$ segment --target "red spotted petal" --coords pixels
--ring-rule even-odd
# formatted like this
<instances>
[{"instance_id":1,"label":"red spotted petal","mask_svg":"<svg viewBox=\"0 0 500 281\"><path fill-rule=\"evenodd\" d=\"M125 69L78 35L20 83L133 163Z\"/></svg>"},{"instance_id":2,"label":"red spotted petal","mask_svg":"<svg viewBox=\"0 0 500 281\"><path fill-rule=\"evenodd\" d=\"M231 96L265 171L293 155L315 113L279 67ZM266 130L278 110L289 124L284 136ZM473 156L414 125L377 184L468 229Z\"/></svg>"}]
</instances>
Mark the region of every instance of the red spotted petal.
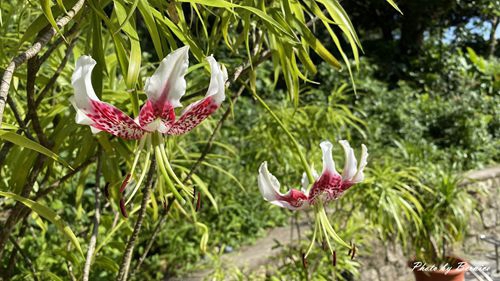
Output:
<instances>
[{"instance_id":1,"label":"red spotted petal","mask_svg":"<svg viewBox=\"0 0 500 281\"><path fill-rule=\"evenodd\" d=\"M162 102L153 102L148 99L141 109L139 116L139 124L143 129L151 132L157 129L150 126L148 126L158 118L160 118L163 123L164 127L162 133L164 133L172 126L175 121L175 115L174 108L168 101Z\"/></svg>"},{"instance_id":2,"label":"red spotted petal","mask_svg":"<svg viewBox=\"0 0 500 281\"><path fill-rule=\"evenodd\" d=\"M212 96L208 96L203 99L192 104L188 106L179 119L173 125L168 131L167 134L172 135L178 135L186 133L190 131L218 109L219 105L214 101Z\"/></svg>"},{"instance_id":3,"label":"red spotted petal","mask_svg":"<svg viewBox=\"0 0 500 281\"><path fill-rule=\"evenodd\" d=\"M90 100L92 111L85 114L94 122L90 126L102 130L124 139L139 139L143 136L144 132L139 125L134 122L134 120L112 105L100 101Z\"/></svg>"},{"instance_id":4,"label":"red spotted petal","mask_svg":"<svg viewBox=\"0 0 500 281\"><path fill-rule=\"evenodd\" d=\"M290 191L283 195L277 195L278 199L277 200L287 204L293 207L289 209L298 209L302 207L308 200L308 196L301 191L295 189L291 189Z\"/></svg>"},{"instance_id":5,"label":"red spotted petal","mask_svg":"<svg viewBox=\"0 0 500 281\"><path fill-rule=\"evenodd\" d=\"M340 175L336 174L326 171L320 177L313 185L309 193L309 196L311 204L314 204L318 196L322 195L326 196L325 200L328 201L336 199L340 196L343 191L342 186L342 179Z\"/></svg>"}]
</instances>

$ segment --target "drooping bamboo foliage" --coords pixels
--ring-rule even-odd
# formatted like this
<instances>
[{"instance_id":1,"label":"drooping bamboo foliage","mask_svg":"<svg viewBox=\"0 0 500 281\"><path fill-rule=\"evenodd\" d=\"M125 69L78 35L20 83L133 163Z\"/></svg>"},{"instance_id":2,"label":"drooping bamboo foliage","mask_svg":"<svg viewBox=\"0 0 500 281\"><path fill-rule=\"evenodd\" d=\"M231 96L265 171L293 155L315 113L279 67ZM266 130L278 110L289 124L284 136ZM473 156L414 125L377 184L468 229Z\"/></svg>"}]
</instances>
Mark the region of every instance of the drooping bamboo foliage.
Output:
<instances>
[{"instance_id":1,"label":"drooping bamboo foliage","mask_svg":"<svg viewBox=\"0 0 500 281\"><path fill-rule=\"evenodd\" d=\"M305 85L313 85L318 63L324 61L336 69L346 68L352 78L350 58L359 65L360 41L348 16L337 0L299 1L226 1L222 0L150 1L43 0L38 3L20 1L2 2L0 53L0 63L5 66L0 92L0 176L1 196L12 200L0 200L6 219L0 222L0 259L7 269L17 258L17 248L9 244L9 239L29 228L28 218L33 218L43 231L52 233L40 216L56 225L58 230L50 250L66 258L67 269L47 270L32 274L36 277L56 278L63 270L70 276L88 279L93 263L110 268L110 276L117 272L122 281L128 278L131 255L126 255L120 271L117 263L107 259L104 253L119 256L128 235L117 235L123 232L139 234L133 223L138 213L143 219L147 210L158 225L170 214L191 221L201 240L201 250L206 248L209 228L196 217L197 202L182 205L173 198L174 190L184 185L204 196L217 209L216 195L209 191L210 179L204 177L204 169L211 169L230 178L236 185L240 185L237 175L233 175L218 164L218 159L227 159L233 148L215 139L244 91L255 92L257 88L257 72L269 59L270 77L274 84L283 83L287 93L287 103L291 111L279 114L309 114L310 107L299 104ZM76 59L82 55L91 55L97 62L91 81L98 96L111 100L133 116L137 116L145 98L144 91L145 78L151 75L153 67L170 52L185 44L189 46L195 64L188 69L189 83L183 104L202 96L207 88L207 66L203 59L212 53L230 72L227 87L231 101L223 105L220 121L214 127L215 121L207 122L196 136L203 137L205 131L213 132L208 142L201 142L201 152L191 152L198 147L191 137L174 137L167 140L164 146L157 146L158 151L136 154L141 144L102 134L92 135L88 129L75 124L69 98L72 94L71 77ZM362 132L363 121L353 115L348 108L332 104L324 114L326 119L335 115L335 127L351 126ZM94 224L88 218L101 213L102 222L96 224L97 244L92 245L86 259L83 251L89 246L87 236ZM125 193L125 200L118 190L126 174L135 169L137 162L141 163ZM101 204L89 204L88 189L90 185L104 194ZM138 207L142 190L145 181L154 190L150 200L142 200L142 208ZM158 168L165 176L152 181L147 175L149 170ZM293 134L289 134L297 149L311 145L295 141ZM127 210L130 221L120 218L123 208ZM105 246L113 241L121 244L109 249ZM327 38L321 38L318 30L326 30ZM211 152L211 146L219 146L219 152ZM63 244L64 237L70 238L71 244ZM161 158L150 160L152 153ZM87 263L86 270L77 265ZM9 278L11 273L7 271L3 278ZM173 165L163 167L163 161ZM74 254L66 249L78 249ZM163 204L168 211L161 212ZM300 159L307 165L304 155Z\"/></svg>"}]
</instances>

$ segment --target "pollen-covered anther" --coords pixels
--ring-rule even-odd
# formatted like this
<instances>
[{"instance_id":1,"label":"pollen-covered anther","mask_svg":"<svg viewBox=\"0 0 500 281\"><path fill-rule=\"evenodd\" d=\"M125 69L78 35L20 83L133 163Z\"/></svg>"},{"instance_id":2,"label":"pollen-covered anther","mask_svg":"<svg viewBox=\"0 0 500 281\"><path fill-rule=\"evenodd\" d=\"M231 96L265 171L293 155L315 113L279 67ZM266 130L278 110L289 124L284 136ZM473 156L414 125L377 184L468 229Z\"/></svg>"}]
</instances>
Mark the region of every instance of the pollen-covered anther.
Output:
<instances>
[{"instance_id":1,"label":"pollen-covered anther","mask_svg":"<svg viewBox=\"0 0 500 281\"><path fill-rule=\"evenodd\" d=\"M131 175L132 174L128 173L125 178L120 187L119 193L123 193L129 182Z\"/></svg>"},{"instance_id":2,"label":"pollen-covered anther","mask_svg":"<svg viewBox=\"0 0 500 281\"><path fill-rule=\"evenodd\" d=\"M302 255L302 264L305 269L307 269L308 264L307 263L307 259L305 255L305 253L300 254Z\"/></svg>"},{"instance_id":3,"label":"pollen-covered anther","mask_svg":"<svg viewBox=\"0 0 500 281\"><path fill-rule=\"evenodd\" d=\"M200 210L201 206L201 192L198 192L197 195L196 211L197 213Z\"/></svg>"},{"instance_id":4,"label":"pollen-covered anther","mask_svg":"<svg viewBox=\"0 0 500 281\"><path fill-rule=\"evenodd\" d=\"M354 260L356 253L356 247L354 243L352 243L352 251L351 260Z\"/></svg>"},{"instance_id":5,"label":"pollen-covered anther","mask_svg":"<svg viewBox=\"0 0 500 281\"><path fill-rule=\"evenodd\" d=\"M126 210L125 203L124 199L122 197L120 200L120 210L122 215L126 218L128 218L128 214Z\"/></svg>"}]
</instances>

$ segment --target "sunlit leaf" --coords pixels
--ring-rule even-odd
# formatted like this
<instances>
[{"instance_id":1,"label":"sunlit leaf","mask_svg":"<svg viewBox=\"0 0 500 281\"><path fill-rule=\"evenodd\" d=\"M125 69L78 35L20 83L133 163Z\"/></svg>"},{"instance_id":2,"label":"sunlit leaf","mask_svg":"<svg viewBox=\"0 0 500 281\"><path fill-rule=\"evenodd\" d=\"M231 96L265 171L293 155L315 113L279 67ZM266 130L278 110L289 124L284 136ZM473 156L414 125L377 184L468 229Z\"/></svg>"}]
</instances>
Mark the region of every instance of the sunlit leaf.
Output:
<instances>
[{"instance_id":1,"label":"sunlit leaf","mask_svg":"<svg viewBox=\"0 0 500 281\"><path fill-rule=\"evenodd\" d=\"M83 257L84 256L78 239L69 226L64 222L60 216L49 208L36 202L13 193L0 191L0 196L1 196L13 199L25 205L33 211L51 222L56 225L59 230L69 239Z\"/></svg>"}]
</instances>

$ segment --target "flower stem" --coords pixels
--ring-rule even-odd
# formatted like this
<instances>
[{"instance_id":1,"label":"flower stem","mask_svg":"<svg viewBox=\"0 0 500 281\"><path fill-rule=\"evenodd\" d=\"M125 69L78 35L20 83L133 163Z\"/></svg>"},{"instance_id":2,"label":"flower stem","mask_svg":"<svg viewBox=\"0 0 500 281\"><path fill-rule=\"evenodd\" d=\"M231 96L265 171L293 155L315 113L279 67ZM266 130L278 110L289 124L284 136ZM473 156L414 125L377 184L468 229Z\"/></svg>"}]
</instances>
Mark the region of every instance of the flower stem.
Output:
<instances>
[{"instance_id":1,"label":"flower stem","mask_svg":"<svg viewBox=\"0 0 500 281\"><path fill-rule=\"evenodd\" d=\"M153 177L156 167L155 160L154 158L150 161L152 162L148 172L146 184L143 191L143 196L140 209L139 210L138 217L133 230L132 234L128 240L126 248L122 259L116 281L126 281L128 277L128 273L132 256L134 246L142 226L142 223L146 215L146 211L148 202L150 198L152 186L154 181Z\"/></svg>"},{"instance_id":2,"label":"flower stem","mask_svg":"<svg viewBox=\"0 0 500 281\"><path fill-rule=\"evenodd\" d=\"M149 168L151 163L150 158L151 152L149 147L145 157L145 160L146 158L142 172L139 178L136 183L135 187L134 188L130 194L126 202L125 201L125 205L128 205L129 203L133 198L137 191L141 185L144 179Z\"/></svg>"},{"instance_id":3,"label":"flower stem","mask_svg":"<svg viewBox=\"0 0 500 281\"><path fill-rule=\"evenodd\" d=\"M137 165L139 159L147 137L143 137L139 142L138 147L136 148L134 152L135 156L130 172L130 173L133 177L134 173L134 171Z\"/></svg>"},{"instance_id":4,"label":"flower stem","mask_svg":"<svg viewBox=\"0 0 500 281\"><path fill-rule=\"evenodd\" d=\"M161 155L161 151L159 145L155 145L155 157L161 172L167 184L167 185L181 205L185 204L186 201L182 198L181 194L178 192L170 178L166 169L165 166L163 159Z\"/></svg>"},{"instance_id":5,"label":"flower stem","mask_svg":"<svg viewBox=\"0 0 500 281\"><path fill-rule=\"evenodd\" d=\"M189 190L182 182L177 176L173 170L169 162L165 149L163 144L159 144L161 155L162 156L165 167L168 173L174 180L183 190L184 192L190 196L194 196L189 192Z\"/></svg>"},{"instance_id":6,"label":"flower stem","mask_svg":"<svg viewBox=\"0 0 500 281\"><path fill-rule=\"evenodd\" d=\"M315 210L317 217L318 217L326 235L331 237L336 242L350 249L352 248L352 246L346 243L335 231L329 221L327 215L325 211L325 209L322 204Z\"/></svg>"},{"instance_id":7,"label":"flower stem","mask_svg":"<svg viewBox=\"0 0 500 281\"><path fill-rule=\"evenodd\" d=\"M253 95L271 115L282 129L283 129L292 142L300 158L302 164L304 168L309 181L311 184L315 182L315 180L310 169L310 168L304 155L301 151L299 143L297 141L282 122L279 118L269 107L264 101L262 98L260 98L254 91Z\"/></svg>"},{"instance_id":8,"label":"flower stem","mask_svg":"<svg viewBox=\"0 0 500 281\"><path fill-rule=\"evenodd\" d=\"M305 257L307 257L310 252L311 251L315 241L317 233L318 227L318 222L319 224L318 220L315 220L315 225L312 240L311 238L311 242L308 248L308 249L305 254Z\"/></svg>"}]
</instances>

